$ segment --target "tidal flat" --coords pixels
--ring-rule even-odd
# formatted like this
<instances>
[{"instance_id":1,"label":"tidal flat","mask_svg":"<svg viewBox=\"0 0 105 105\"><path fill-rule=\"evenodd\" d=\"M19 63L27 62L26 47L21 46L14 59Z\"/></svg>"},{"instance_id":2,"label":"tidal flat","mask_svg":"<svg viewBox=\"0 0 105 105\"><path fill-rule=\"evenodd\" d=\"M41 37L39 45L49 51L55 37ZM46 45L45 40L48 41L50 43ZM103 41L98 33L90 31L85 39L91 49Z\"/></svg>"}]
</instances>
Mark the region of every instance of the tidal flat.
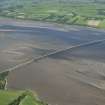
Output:
<instances>
[{"instance_id":1,"label":"tidal flat","mask_svg":"<svg viewBox=\"0 0 105 105\"><path fill-rule=\"evenodd\" d=\"M0 21L0 71L4 71L14 67L15 66L23 63L27 61L32 59L36 59L41 56L54 52L58 52L45 57L42 59L33 62L28 65L24 65L23 67L17 68L10 72L8 79L8 83L7 88L17 90L20 89L31 89L37 92L42 100L44 100L52 105L94 105L98 104L100 105L104 105L105 101L105 44L105 31L92 28L73 26L67 27L67 31L66 28L55 28L54 26L46 24L44 26L44 23L39 25L35 23L23 22L14 20L16 21L10 21L6 22ZM91 44L87 44L85 43L96 42ZM97 43L95 43L99 40L103 40ZM71 49L64 50L69 47ZM83 46L77 46L81 44Z\"/></svg>"}]
</instances>

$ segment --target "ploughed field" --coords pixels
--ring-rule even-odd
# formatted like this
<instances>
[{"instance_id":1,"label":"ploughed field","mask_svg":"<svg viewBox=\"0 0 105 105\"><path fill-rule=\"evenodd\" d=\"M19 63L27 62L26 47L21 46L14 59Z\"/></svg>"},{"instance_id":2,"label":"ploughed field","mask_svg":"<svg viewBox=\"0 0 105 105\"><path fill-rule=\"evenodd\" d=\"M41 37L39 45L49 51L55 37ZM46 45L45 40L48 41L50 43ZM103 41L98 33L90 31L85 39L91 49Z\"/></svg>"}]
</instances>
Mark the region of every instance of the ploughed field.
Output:
<instances>
[{"instance_id":1,"label":"ploughed field","mask_svg":"<svg viewBox=\"0 0 105 105\"><path fill-rule=\"evenodd\" d=\"M73 26L67 26L60 28L56 26L52 26L48 24L43 25L39 25L39 23L32 23L26 22L23 26L23 22L19 21L15 21L11 23L1 22L0 29L0 71L13 70L9 74L8 79L8 83L7 87L10 89L31 89L36 91L39 95L41 99L53 105L97 105L95 104L104 105L105 103L105 30L98 30L93 28L89 28ZM26 63L27 61L31 61L30 63Z\"/></svg>"}]
</instances>

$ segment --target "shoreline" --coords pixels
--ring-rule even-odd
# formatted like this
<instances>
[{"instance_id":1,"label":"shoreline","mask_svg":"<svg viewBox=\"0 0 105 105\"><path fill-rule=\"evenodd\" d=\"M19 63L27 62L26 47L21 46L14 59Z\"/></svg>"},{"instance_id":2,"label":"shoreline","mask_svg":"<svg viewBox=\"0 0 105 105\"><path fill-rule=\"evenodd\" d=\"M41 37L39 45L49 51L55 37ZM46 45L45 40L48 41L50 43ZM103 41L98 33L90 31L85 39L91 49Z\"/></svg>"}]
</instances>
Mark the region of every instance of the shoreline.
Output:
<instances>
[{"instance_id":1,"label":"shoreline","mask_svg":"<svg viewBox=\"0 0 105 105\"><path fill-rule=\"evenodd\" d=\"M94 27L86 25L76 25L72 24L74 25L69 25L65 23L66 24L51 22L37 21L26 19L19 19L4 17L0 17L0 26L3 25L9 25L18 26L25 27L40 28L45 28L53 30L63 31L67 31L67 32L71 30L75 31L79 31L75 29L83 28L95 30L101 31L105 31L105 29L103 28Z\"/></svg>"}]
</instances>

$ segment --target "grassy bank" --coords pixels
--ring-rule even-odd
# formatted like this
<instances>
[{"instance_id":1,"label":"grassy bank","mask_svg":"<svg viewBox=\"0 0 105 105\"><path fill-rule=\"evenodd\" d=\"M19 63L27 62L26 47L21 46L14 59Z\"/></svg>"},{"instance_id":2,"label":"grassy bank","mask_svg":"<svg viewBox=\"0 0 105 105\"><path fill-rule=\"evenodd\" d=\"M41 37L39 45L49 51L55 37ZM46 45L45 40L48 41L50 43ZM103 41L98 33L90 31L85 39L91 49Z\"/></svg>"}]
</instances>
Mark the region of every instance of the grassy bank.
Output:
<instances>
[{"instance_id":1,"label":"grassy bank","mask_svg":"<svg viewBox=\"0 0 105 105\"><path fill-rule=\"evenodd\" d=\"M28 91L6 91L0 90L0 105L49 105L47 104L46 104L39 100L37 96L35 96L32 92Z\"/></svg>"},{"instance_id":2,"label":"grassy bank","mask_svg":"<svg viewBox=\"0 0 105 105\"><path fill-rule=\"evenodd\" d=\"M3 91L5 90L0 90L0 105L8 105L10 102L14 101L17 97L18 99L18 96L22 94L22 91L17 91L19 92L13 91L5 91L7 90Z\"/></svg>"},{"instance_id":3,"label":"grassy bank","mask_svg":"<svg viewBox=\"0 0 105 105\"><path fill-rule=\"evenodd\" d=\"M49 105L47 104L46 104L39 100L38 98L33 92L29 91L10 91L6 89L7 79L9 72L10 71L5 71L7 72L1 72L0 75L0 105Z\"/></svg>"}]
</instances>

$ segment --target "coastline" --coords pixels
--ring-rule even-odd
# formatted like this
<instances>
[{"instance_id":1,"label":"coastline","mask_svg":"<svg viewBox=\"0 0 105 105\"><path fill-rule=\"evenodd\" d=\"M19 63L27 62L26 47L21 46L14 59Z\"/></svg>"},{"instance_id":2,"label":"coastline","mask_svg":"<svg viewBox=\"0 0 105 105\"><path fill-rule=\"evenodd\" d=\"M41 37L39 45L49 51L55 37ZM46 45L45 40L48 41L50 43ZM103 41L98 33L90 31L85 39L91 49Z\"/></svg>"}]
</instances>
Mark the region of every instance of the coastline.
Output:
<instances>
[{"instance_id":1,"label":"coastline","mask_svg":"<svg viewBox=\"0 0 105 105\"><path fill-rule=\"evenodd\" d=\"M75 25L73 24L69 25L65 23L66 24L52 22L42 21L38 21L26 19L20 19L16 18L18 19L5 17L0 17L0 25L7 25L20 26L25 27L40 28L45 28L53 30L64 31L69 31L71 30L75 31L79 31L74 29L77 28L83 28L95 30L101 31L105 31L105 29L103 28L94 27L86 25L77 25L79 24Z\"/></svg>"}]
</instances>

